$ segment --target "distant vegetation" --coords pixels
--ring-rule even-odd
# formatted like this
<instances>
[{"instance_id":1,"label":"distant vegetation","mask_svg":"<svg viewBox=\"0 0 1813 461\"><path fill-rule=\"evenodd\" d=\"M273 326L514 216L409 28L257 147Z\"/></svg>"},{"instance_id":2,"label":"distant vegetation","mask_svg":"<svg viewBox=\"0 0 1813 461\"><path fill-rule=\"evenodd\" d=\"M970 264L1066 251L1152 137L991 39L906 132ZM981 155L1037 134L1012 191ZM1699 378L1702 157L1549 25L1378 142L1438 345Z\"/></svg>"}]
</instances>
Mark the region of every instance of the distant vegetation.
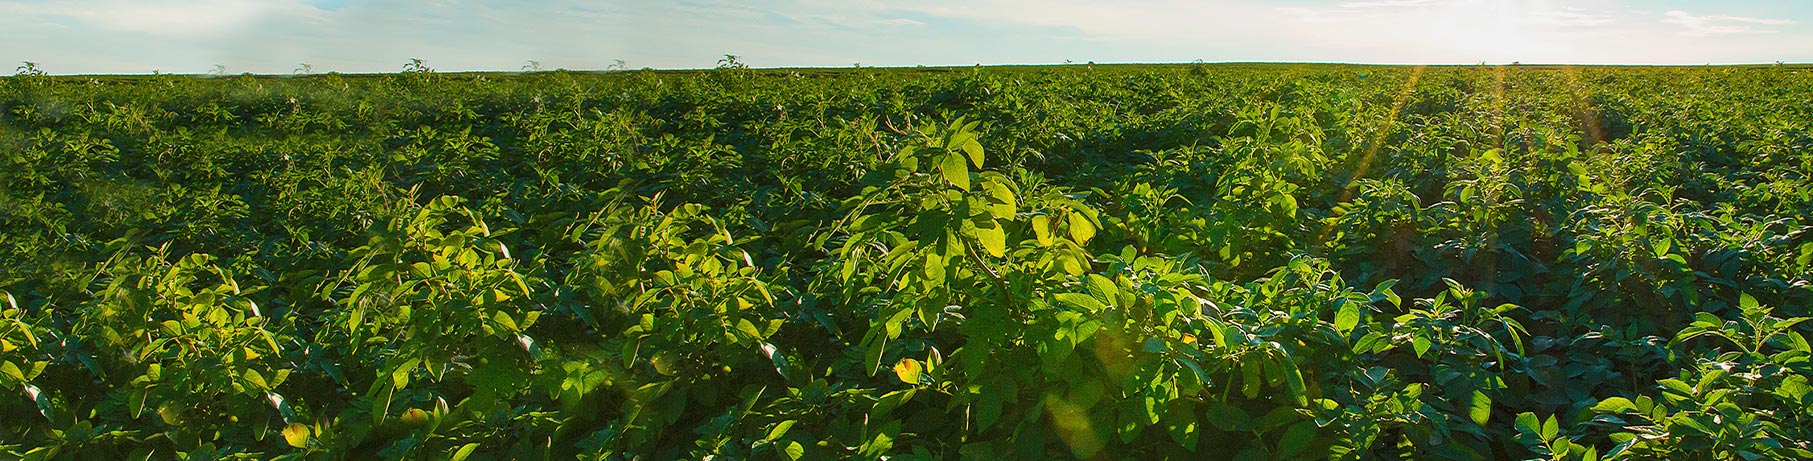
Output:
<instances>
[{"instance_id":1,"label":"distant vegetation","mask_svg":"<svg viewBox=\"0 0 1813 461\"><path fill-rule=\"evenodd\" d=\"M0 459L1244 459L1813 459L1813 395L1806 317L1813 314L1813 86L1796 67L1601 68L1554 66L1115 65L997 68L761 70L727 54L715 70L579 72L439 74L418 58L393 75L249 76L49 77L32 62L0 81Z\"/></svg>"}]
</instances>

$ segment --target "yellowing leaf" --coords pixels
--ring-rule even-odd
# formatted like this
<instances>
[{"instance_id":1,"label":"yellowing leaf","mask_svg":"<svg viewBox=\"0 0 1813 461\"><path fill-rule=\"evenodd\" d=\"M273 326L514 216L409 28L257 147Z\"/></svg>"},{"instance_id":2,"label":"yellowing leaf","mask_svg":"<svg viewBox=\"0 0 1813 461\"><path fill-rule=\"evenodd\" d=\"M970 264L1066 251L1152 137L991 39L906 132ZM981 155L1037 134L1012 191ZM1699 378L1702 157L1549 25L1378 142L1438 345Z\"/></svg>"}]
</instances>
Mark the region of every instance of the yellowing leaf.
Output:
<instances>
[{"instance_id":1,"label":"yellowing leaf","mask_svg":"<svg viewBox=\"0 0 1813 461\"><path fill-rule=\"evenodd\" d=\"M290 446L298 448L306 448L312 430L308 426L298 423L293 423L285 427L281 432L285 440Z\"/></svg>"},{"instance_id":2,"label":"yellowing leaf","mask_svg":"<svg viewBox=\"0 0 1813 461\"><path fill-rule=\"evenodd\" d=\"M1049 216L1045 215L1038 215L1031 218L1031 225L1038 243L1041 246L1048 246L1052 244L1051 225Z\"/></svg>"},{"instance_id":3,"label":"yellowing leaf","mask_svg":"<svg viewBox=\"0 0 1813 461\"><path fill-rule=\"evenodd\" d=\"M918 385L921 379L924 370L923 365L915 359L907 358L896 364L893 368L896 375L902 382L907 384Z\"/></svg>"}]
</instances>

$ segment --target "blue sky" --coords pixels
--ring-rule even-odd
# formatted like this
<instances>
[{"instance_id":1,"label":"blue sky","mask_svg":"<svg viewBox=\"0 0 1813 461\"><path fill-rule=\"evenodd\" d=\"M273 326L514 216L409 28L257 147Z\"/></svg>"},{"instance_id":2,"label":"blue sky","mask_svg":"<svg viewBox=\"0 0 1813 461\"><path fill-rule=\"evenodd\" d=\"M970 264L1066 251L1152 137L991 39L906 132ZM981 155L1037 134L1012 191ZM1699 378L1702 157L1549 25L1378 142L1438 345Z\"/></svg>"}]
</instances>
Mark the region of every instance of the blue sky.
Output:
<instances>
[{"instance_id":1,"label":"blue sky","mask_svg":"<svg viewBox=\"0 0 1813 461\"><path fill-rule=\"evenodd\" d=\"M1673 64L1813 62L1813 1L1559 0L923 0L904 2L869 0L611 0L604 1L368 0L0 0L0 63L36 62L53 73L204 73L221 64L230 72L289 73L306 63L319 72L394 72L413 56L440 70L518 70L534 59L544 68L601 69L621 61L631 68L711 67L722 54L737 54L753 66L904 66L1083 62L1320 61L1376 63L1537 63Z\"/></svg>"}]
</instances>

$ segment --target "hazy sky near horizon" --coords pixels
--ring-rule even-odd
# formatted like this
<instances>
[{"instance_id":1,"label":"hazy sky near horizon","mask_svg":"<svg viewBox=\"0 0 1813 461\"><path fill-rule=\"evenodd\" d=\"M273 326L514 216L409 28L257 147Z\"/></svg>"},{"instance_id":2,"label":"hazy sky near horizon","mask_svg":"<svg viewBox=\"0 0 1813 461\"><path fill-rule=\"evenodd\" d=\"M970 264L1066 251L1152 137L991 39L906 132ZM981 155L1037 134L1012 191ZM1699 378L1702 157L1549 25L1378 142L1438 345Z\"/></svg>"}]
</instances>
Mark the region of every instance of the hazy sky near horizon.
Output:
<instances>
[{"instance_id":1,"label":"hazy sky near horizon","mask_svg":"<svg viewBox=\"0 0 1813 461\"><path fill-rule=\"evenodd\" d=\"M1117 62L1260 61L1459 64L1478 63L1675 64L1813 62L1813 0L1701 0L925 0L905 2L870 0L613 0L598 1L376 0L0 0L0 59L11 65L30 60L52 73L205 73L220 65L229 72L291 73L306 62L317 72L395 72L414 57L439 70L520 70L532 59L544 68L603 69L620 61L631 68L711 67L723 54L736 54L751 66L884 66Z\"/></svg>"}]
</instances>

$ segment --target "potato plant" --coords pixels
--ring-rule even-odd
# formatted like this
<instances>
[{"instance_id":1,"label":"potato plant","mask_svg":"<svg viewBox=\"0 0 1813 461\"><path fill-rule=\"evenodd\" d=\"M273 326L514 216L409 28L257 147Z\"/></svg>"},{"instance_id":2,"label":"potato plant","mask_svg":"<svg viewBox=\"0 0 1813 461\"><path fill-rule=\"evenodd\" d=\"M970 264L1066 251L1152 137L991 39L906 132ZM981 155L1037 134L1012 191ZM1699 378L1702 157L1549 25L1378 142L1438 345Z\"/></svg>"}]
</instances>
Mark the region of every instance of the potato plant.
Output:
<instances>
[{"instance_id":1,"label":"potato plant","mask_svg":"<svg viewBox=\"0 0 1813 461\"><path fill-rule=\"evenodd\" d=\"M1813 300L1813 127L1813 89L1798 66L1661 68L1228 65L760 70L728 54L715 70L475 74L434 71L417 59L396 75L54 77L29 64L0 82L0 459L594 459L1086 459L1549 459L1813 459L1813 352L1807 344Z\"/></svg>"}]
</instances>

